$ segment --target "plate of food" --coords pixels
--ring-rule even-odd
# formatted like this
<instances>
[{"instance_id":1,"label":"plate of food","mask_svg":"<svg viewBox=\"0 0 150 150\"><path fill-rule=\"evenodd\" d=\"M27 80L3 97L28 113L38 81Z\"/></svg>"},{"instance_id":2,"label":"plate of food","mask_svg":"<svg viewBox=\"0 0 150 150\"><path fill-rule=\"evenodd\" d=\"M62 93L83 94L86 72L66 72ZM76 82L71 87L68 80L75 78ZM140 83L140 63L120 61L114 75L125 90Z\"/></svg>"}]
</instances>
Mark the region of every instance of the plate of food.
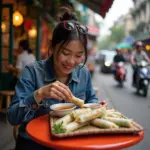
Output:
<instances>
[{"instance_id":1,"label":"plate of food","mask_svg":"<svg viewBox=\"0 0 150 150\"><path fill-rule=\"evenodd\" d=\"M83 108L75 109L66 115L62 117L56 117L50 114L50 131L53 137L62 138L66 137L70 137L82 135L99 134L121 134L130 133L135 134L143 130L142 126L141 126L132 119L128 118L118 111L114 109L107 109L104 107L88 108Z\"/></svg>"}]
</instances>

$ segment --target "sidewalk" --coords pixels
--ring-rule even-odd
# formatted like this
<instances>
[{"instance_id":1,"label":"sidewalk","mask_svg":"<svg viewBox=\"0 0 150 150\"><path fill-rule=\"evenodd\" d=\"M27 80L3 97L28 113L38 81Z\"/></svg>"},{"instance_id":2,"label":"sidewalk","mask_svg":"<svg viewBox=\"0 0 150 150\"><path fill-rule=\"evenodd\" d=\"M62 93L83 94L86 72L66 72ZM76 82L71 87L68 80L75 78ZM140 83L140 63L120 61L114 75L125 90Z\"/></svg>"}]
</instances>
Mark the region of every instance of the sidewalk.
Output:
<instances>
[{"instance_id":1,"label":"sidewalk","mask_svg":"<svg viewBox=\"0 0 150 150\"><path fill-rule=\"evenodd\" d=\"M15 144L15 143L13 136L13 129L11 125L7 123L6 122L6 117L5 115L0 113L0 150L9 150L14 148Z\"/></svg>"}]
</instances>

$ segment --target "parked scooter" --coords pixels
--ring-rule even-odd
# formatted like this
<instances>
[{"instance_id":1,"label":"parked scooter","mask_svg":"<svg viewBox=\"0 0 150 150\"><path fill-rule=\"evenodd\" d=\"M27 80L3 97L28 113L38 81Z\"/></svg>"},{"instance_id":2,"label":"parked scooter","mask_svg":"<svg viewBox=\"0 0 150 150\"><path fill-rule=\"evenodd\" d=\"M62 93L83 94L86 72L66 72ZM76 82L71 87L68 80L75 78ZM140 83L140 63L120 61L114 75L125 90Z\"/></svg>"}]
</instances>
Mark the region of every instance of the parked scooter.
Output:
<instances>
[{"instance_id":1,"label":"parked scooter","mask_svg":"<svg viewBox=\"0 0 150 150\"><path fill-rule=\"evenodd\" d=\"M150 82L150 63L149 63L145 61L142 61L136 64L137 69L136 82L136 86L135 86L137 90L138 95L139 94L141 90L142 92L144 97L146 97L148 93L148 90Z\"/></svg>"},{"instance_id":2,"label":"parked scooter","mask_svg":"<svg viewBox=\"0 0 150 150\"><path fill-rule=\"evenodd\" d=\"M126 79L126 72L125 63L123 62L119 62L115 64L116 71L115 72L114 76L116 81L119 83L120 87L123 87L123 84Z\"/></svg>"}]
</instances>

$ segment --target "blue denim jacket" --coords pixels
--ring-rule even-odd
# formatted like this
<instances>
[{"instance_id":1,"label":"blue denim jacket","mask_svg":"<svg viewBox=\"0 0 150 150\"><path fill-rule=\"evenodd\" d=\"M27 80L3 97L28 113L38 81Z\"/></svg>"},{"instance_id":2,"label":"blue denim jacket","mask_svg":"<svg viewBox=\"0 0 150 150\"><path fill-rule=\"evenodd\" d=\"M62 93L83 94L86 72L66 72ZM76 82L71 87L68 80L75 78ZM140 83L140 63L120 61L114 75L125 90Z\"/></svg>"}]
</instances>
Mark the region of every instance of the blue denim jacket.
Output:
<instances>
[{"instance_id":1,"label":"blue denim jacket","mask_svg":"<svg viewBox=\"0 0 150 150\"><path fill-rule=\"evenodd\" d=\"M38 61L30 65L26 66L16 86L15 90L15 94L11 103L8 109L8 120L12 125L16 125L21 124L20 128L19 129L19 134L25 138L29 138L25 132L25 128L28 122L37 117L46 114L48 114L50 110L50 105L58 103L66 102L65 100L61 101L59 101L55 99L43 99L42 104L41 106L36 108L32 106L38 105L35 99L34 98L34 91L43 86L51 83L55 81L56 81L55 74L53 66L53 61L51 56L49 59ZM75 96L82 99L87 103L97 103L99 99L97 99L91 83L91 79L90 74L87 68L88 67L81 67L79 64L73 71L69 82L68 85L74 96Z\"/></svg>"}]
</instances>

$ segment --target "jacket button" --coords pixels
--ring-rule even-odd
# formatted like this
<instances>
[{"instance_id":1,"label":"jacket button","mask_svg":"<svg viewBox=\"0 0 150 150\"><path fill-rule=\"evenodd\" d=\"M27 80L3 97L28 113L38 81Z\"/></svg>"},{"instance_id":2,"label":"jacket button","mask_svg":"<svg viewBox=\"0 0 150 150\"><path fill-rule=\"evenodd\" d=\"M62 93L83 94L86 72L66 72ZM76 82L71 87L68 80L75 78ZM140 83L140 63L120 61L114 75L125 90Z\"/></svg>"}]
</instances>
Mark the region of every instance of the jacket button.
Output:
<instances>
[{"instance_id":1,"label":"jacket button","mask_svg":"<svg viewBox=\"0 0 150 150\"><path fill-rule=\"evenodd\" d=\"M38 107L38 105L37 104L33 104L32 107L33 109L37 109Z\"/></svg>"}]
</instances>

